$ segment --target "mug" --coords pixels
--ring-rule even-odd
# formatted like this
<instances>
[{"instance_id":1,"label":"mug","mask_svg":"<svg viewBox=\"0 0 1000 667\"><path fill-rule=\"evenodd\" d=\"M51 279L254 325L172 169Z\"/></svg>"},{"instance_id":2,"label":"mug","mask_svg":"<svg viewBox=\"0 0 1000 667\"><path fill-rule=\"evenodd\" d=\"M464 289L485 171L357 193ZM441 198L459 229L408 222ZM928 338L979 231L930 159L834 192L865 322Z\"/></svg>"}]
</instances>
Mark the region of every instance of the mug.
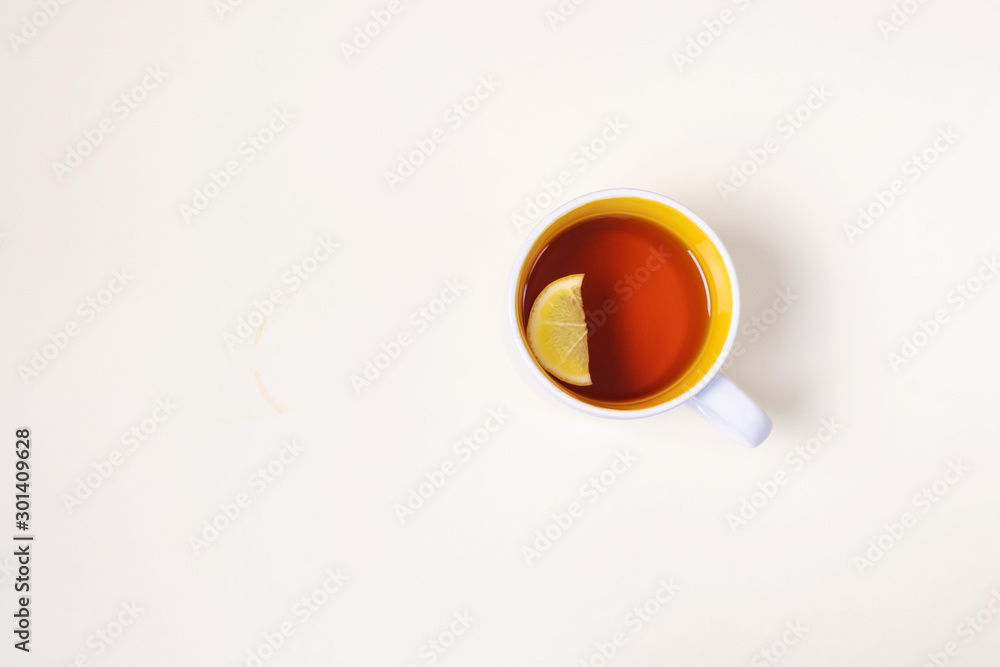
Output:
<instances>
[{"instance_id":1,"label":"mug","mask_svg":"<svg viewBox=\"0 0 1000 667\"><path fill-rule=\"evenodd\" d=\"M688 208L664 196L644 190L620 188L600 191L578 197L551 212L537 224L518 252L508 290L508 314L518 356L527 367L529 374L561 402L585 414L603 418L629 419L653 416L686 404L724 434L746 446L754 447L762 443L771 431L772 423L767 414L720 370L733 344L739 323L739 289L731 258L717 236L704 221ZM625 215L644 219L665 227L692 252L705 278L710 314L705 346L684 376L657 394L634 403L604 407L586 402L555 382L537 364L529 349L524 327L526 315L519 306L521 292L530 269L530 260L560 232L581 221L609 215Z\"/></svg>"}]
</instances>

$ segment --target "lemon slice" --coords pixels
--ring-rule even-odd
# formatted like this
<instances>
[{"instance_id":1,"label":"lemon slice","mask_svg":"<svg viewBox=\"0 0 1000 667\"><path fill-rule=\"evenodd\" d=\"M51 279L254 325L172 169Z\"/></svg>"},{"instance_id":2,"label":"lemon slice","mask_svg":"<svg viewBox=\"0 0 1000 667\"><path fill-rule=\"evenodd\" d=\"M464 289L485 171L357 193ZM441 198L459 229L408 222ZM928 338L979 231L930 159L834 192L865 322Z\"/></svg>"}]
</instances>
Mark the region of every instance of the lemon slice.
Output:
<instances>
[{"instance_id":1,"label":"lemon slice","mask_svg":"<svg viewBox=\"0 0 1000 667\"><path fill-rule=\"evenodd\" d=\"M573 385L584 386L592 384L589 368L589 356L584 308L582 303L581 290L584 274L574 274L554 281L544 288L533 304L528 319L527 336L530 349L539 365L557 378Z\"/></svg>"}]
</instances>

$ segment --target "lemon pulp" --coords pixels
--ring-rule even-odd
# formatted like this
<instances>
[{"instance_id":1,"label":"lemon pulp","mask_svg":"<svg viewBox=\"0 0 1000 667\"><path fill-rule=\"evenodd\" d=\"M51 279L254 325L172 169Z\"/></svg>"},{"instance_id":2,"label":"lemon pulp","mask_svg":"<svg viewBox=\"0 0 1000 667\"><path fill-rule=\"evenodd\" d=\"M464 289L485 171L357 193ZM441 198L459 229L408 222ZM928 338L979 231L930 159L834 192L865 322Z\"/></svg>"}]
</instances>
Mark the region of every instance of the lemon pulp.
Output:
<instances>
[{"instance_id":1,"label":"lemon pulp","mask_svg":"<svg viewBox=\"0 0 1000 667\"><path fill-rule=\"evenodd\" d=\"M527 335L530 350L541 367L557 378L572 385L585 386L592 384L589 368L589 353L587 341L587 329L581 291L584 274L574 274L555 280L543 289L533 304L528 318Z\"/></svg>"}]
</instances>

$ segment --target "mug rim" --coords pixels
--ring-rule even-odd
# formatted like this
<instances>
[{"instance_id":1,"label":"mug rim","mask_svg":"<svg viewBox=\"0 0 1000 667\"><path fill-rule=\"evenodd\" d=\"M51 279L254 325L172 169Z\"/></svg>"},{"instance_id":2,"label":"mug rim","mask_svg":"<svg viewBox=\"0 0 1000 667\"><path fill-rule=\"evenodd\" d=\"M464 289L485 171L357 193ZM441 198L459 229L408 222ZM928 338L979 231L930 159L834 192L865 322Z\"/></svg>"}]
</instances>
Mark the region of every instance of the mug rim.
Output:
<instances>
[{"instance_id":1,"label":"mug rim","mask_svg":"<svg viewBox=\"0 0 1000 667\"><path fill-rule=\"evenodd\" d=\"M636 419L662 413L677 407L703 390L719 373L732 347L739 324L740 296L738 281L730 255L719 237L697 214L677 201L651 191L632 188L611 188L581 195L556 208L541 219L534 227L517 252L515 263L508 286L508 316L520 358L528 367L533 377L566 405L593 416L615 419ZM635 410L608 408L592 405L565 392L538 366L527 346L518 324L517 310L518 298L518 283L523 266L536 240L553 222L569 212L593 200L632 197L653 201L669 207L684 215L706 235L718 251L728 274L732 296L732 317L725 342L717 358L696 384L683 394L669 401L645 408Z\"/></svg>"}]
</instances>

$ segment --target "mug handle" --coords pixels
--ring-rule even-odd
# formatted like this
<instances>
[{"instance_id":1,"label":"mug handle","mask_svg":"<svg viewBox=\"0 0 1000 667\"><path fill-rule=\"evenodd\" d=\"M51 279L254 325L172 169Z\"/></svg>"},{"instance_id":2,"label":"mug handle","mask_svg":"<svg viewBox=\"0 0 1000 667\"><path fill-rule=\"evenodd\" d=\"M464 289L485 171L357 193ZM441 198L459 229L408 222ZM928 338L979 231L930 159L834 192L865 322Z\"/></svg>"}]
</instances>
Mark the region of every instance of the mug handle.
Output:
<instances>
[{"instance_id":1,"label":"mug handle","mask_svg":"<svg viewBox=\"0 0 1000 667\"><path fill-rule=\"evenodd\" d=\"M756 447L766 439L772 428L772 422L768 415L724 374L718 373L701 391L686 402L694 411L727 436L748 447Z\"/></svg>"}]
</instances>

